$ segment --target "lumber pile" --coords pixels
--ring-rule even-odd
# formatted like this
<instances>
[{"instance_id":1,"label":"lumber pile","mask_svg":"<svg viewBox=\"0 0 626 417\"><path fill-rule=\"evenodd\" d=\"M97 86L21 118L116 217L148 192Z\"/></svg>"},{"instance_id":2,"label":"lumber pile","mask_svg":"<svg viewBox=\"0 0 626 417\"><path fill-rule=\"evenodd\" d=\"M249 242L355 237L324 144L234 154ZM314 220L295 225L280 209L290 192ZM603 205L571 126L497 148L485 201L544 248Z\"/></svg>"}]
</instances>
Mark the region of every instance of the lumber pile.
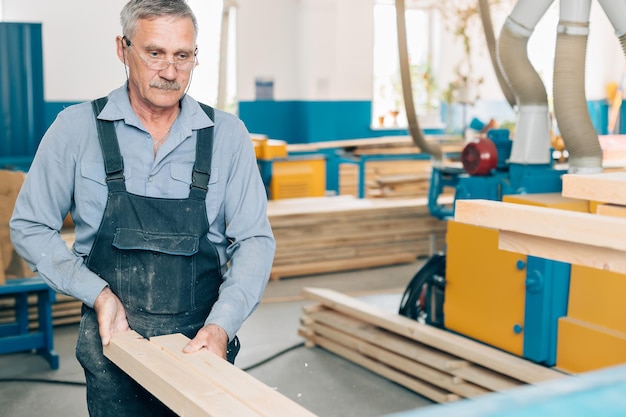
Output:
<instances>
[{"instance_id":1,"label":"lumber pile","mask_svg":"<svg viewBox=\"0 0 626 417\"><path fill-rule=\"evenodd\" d=\"M173 334L145 339L133 331L114 334L110 344L104 347L104 354L129 375L177 414L181 416L208 417L229 417L233 416L252 417L315 417L315 415L268 386L226 361L205 349L193 354L186 354L181 351L190 339L181 334Z\"/></svg>"},{"instance_id":2,"label":"lumber pile","mask_svg":"<svg viewBox=\"0 0 626 417\"><path fill-rule=\"evenodd\" d=\"M438 403L452 402L464 398L472 398L489 393L563 377L563 373L544 367L453 333L433 327L379 308L329 289L305 288L302 294L317 303L304 307L299 334L307 340L309 346L318 346L345 358Z\"/></svg>"},{"instance_id":3,"label":"lumber pile","mask_svg":"<svg viewBox=\"0 0 626 417\"><path fill-rule=\"evenodd\" d=\"M432 169L432 162L428 160L377 160L365 162L365 198L412 198L427 197ZM357 164L341 163L339 176L340 195L350 195L358 197L359 177L359 168Z\"/></svg>"},{"instance_id":4,"label":"lumber pile","mask_svg":"<svg viewBox=\"0 0 626 417\"><path fill-rule=\"evenodd\" d=\"M359 199L348 196L295 199L269 201L268 214L277 243L277 248L271 275L272 279L358 269L412 262L442 249L444 244L446 223L431 216L428 210L426 199L410 199L388 200Z\"/></svg>"}]
</instances>

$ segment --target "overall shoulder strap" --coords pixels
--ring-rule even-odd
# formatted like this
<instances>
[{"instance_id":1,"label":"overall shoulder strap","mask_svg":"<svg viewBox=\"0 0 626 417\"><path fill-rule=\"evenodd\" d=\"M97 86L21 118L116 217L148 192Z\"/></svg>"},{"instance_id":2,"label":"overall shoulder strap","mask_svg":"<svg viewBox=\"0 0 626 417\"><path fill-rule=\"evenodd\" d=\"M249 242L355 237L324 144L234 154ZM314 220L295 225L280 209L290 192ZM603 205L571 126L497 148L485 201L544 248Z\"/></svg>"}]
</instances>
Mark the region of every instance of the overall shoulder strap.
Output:
<instances>
[{"instance_id":1,"label":"overall shoulder strap","mask_svg":"<svg viewBox=\"0 0 626 417\"><path fill-rule=\"evenodd\" d=\"M190 188L190 197L205 200L208 189L208 185L210 178L212 155L214 129L214 125L209 127L199 130L197 134L196 151L196 156L192 176L192 182ZM198 103L211 120L214 121L214 109L211 107L202 103Z\"/></svg>"},{"instance_id":2,"label":"overall shoulder strap","mask_svg":"<svg viewBox=\"0 0 626 417\"><path fill-rule=\"evenodd\" d=\"M103 154L106 176L106 180L107 184L110 189L118 189L125 190L123 160L121 154L118 141L113 122L98 119L98 116L108 101L107 97L102 97L91 102L95 118L100 145Z\"/></svg>"}]
</instances>

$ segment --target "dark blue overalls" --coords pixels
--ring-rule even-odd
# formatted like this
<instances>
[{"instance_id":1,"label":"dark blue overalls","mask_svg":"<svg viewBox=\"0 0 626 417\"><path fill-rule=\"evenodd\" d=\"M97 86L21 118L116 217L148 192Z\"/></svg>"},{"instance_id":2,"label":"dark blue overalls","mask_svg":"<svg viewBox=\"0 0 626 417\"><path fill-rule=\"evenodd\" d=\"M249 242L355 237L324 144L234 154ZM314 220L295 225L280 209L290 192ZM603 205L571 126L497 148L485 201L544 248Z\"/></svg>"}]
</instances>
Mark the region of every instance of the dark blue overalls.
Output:
<instances>
[{"instance_id":1,"label":"dark blue overalls","mask_svg":"<svg viewBox=\"0 0 626 417\"><path fill-rule=\"evenodd\" d=\"M192 339L203 325L217 297L222 278L219 257L216 249L207 237L209 227L205 205L212 155L213 127L198 130L196 154L189 195L186 199L153 198L128 193L125 186L123 162L113 122L98 120L97 116L107 102L104 98L92 102L97 121L98 133L104 160L108 193L106 208L94 243L86 262L89 269L104 279L123 304L130 328L147 338L163 334L182 333ZM77 358L85 370L87 385L87 401L91 417L169 416L174 414L104 356L95 311L84 305L76 350ZM239 347L236 337L229 345L228 360L233 362ZM205 113L213 120L213 109L202 104Z\"/></svg>"}]
</instances>

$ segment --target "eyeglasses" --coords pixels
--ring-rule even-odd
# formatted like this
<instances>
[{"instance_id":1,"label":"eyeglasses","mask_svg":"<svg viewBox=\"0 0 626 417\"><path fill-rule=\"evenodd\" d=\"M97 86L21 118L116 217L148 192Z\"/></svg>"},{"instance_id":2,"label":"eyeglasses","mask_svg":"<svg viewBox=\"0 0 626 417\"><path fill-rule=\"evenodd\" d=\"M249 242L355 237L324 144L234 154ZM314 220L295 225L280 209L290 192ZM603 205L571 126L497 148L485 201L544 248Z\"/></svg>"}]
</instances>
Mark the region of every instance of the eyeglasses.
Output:
<instances>
[{"instance_id":1,"label":"eyeglasses","mask_svg":"<svg viewBox=\"0 0 626 417\"><path fill-rule=\"evenodd\" d=\"M146 56L142 54L137 50L135 51L149 69L161 71L167 69L170 65L174 65L175 69L179 71L189 71L198 64L197 61L197 47L194 51L193 57L183 59L179 59L172 62L154 57L150 55ZM132 45L132 41L125 36L122 37L129 49Z\"/></svg>"}]
</instances>

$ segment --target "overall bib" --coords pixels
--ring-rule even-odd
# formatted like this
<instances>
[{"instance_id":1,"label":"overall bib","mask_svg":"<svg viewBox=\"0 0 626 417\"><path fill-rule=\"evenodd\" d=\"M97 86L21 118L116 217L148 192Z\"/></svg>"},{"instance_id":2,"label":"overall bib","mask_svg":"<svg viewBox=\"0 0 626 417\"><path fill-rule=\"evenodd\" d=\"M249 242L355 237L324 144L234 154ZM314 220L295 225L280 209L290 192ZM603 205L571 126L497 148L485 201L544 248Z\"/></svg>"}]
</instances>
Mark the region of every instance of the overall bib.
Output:
<instances>
[{"instance_id":1,"label":"overall bib","mask_svg":"<svg viewBox=\"0 0 626 417\"><path fill-rule=\"evenodd\" d=\"M213 127L198 130L195 160L189 195L186 199L153 198L128 193L125 188L123 161L113 123L96 119L100 144L103 153L108 191L107 203L99 230L86 263L89 269L104 279L123 304L130 328L147 338L164 334L181 333L192 339L203 325L217 297L222 278L218 252L207 236L209 226L206 213L205 200L207 194L212 153ZM118 417L161 416L176 415L103 356L96 314L93 309L83 306L76 351L77 358L84 368L87 382L87 403L91 417L114 416ZM237 337L229 345L228 360L233 362L239 347ZM96 118L106 103L104 98L92 102ZM213 119L213 108L202 105L205 112Z\"/></svg>"}]
</instances>

